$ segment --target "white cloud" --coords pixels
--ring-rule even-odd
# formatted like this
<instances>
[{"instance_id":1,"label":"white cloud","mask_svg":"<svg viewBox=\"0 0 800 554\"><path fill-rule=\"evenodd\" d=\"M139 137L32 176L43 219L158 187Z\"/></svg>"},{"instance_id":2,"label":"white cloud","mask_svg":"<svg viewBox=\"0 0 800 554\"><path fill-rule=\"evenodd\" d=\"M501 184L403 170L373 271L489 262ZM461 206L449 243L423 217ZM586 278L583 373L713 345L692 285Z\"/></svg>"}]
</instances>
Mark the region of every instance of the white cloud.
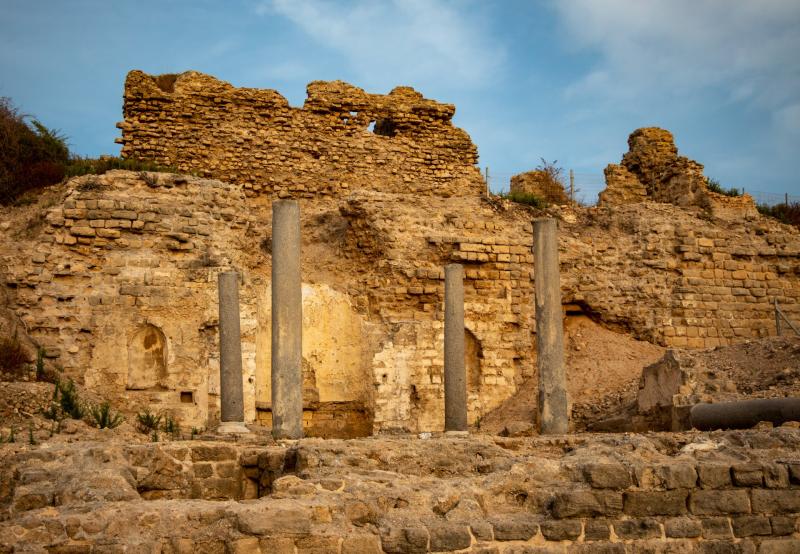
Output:
<instances>
[{"instance_id":1,"label":"white cloud","mask_svg":"<svg viewBox=\"0 0 800 554\"><path fill-rule=\"evenodd\" d=\"M367 0L343 3L335 3L322 0L272 0L258 5L256 13L266 16L275 14L285 17L319 43L341 54L362 83L372 86L391 87L399 83L442 82L454 82L463 86L476 87L491 83L494 73L504 57L503 49L493 43L478 21L469 15L464 2L457 3L444 0L395 0L391 2L378 2Z\"/></svg>"},{"instance_id":2,"label":"white cloud","mask_svg":"<svg viewBox=\"0 0 800 554\"><path fill-rule=\"evenodd\" d=\"M800 101L800 4L795 0L573 0L552 3L575 48L598 52L599 59L583 78L571 85L565 92L568 99L589 97L616 101L647 99L657 102L686 98L707 90L723 90L723 101L766 110L774 113Z\"/></svg>"}]
</instances>

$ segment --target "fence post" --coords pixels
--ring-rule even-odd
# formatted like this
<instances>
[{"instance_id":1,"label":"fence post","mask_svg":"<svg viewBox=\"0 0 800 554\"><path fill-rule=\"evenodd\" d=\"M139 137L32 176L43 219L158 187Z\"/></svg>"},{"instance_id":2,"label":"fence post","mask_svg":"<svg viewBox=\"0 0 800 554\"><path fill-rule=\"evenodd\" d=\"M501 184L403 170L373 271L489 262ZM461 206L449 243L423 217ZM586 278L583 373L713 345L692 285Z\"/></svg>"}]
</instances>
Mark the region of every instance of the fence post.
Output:
<instances>
[{"instance_id":1,"label":"fence post","mask_svg":"<svg viewBox=\"0 0 800 554\"><path fill-rule=\"evenodd\" d=\"M490 192L489 172L489 168L487 165L485 168L485 176L484 174L486 185L486 191L487 197L489 196L491 191Z\"/></svg>"},{"instance_id":2,"label":"fence post","mask_svg":"<svg viewBox=\"0 0 800 554\"><path fill-rule=\"evenodd\" d=\"M569 173L569 201L575 204L575 174L570 168Z\"/></svg>"},{"instance_id":3,"label":"fence post","mask_svg":"<svg viewBox=\"0 0 800 554\"><path fill-rule=\"evenodd\" d=\"M780 315L777 298L775 298L774 301L775 318L776 326L776 332L777 336L781 336L781 326Z\"/></svg>"}]
</instances>

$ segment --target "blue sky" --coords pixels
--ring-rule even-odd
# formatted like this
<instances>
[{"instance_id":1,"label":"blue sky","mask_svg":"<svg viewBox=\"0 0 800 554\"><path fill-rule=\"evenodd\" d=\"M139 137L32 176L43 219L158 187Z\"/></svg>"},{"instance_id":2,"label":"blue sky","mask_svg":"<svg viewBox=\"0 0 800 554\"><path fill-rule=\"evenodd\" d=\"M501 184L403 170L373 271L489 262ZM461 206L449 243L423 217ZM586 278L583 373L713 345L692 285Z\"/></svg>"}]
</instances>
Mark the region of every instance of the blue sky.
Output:
<instances>
[{"instance_id":1,"label":"blue sky","mask_svg":"<svg viewBox=\"0 0 800 554\"><path fill-rule=\"evenodd\" d=\"M0 96L10 96L19 108L68 135L72 150L84 156L118 152L115 123L121 119L123 79L131 68L157 73L199 70L240 86L278 89L296 107L302 104L309 81L342 79L374 93L386 93L396 85L411 85L428 97L457 105L456 124L469 132L479 149L481 167L489 166L494 188L506 187L509 175L534 168L543 157L575 172L586 197L597 193L605 164L617 162L627 149L627 135L639 126L660 126L672 130L681 153L706 165L706 174L727 186L780 194L800 195L800 0L495 0L355 0L347 2L316 0L138 0L74 0L68 1L0 0Z\"/></svg>"}]
</instances>

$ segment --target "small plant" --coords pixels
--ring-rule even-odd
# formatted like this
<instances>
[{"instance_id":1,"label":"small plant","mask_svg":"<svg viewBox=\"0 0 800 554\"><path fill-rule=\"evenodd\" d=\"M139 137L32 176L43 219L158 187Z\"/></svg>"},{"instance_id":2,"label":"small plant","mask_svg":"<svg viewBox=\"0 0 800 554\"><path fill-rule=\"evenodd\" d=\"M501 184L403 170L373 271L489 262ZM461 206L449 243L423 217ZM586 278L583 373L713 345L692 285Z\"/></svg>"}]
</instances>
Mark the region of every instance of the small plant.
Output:
<instances>
[{"instance_id":1,"label":"small plant","mask_svg":"<svg viewBox=\"0 0 800 554\"><path fill-rule=\"evenodd\" d=\"M528 205L537 209L543 209L547 207L547 203L540 197L529 193L521 192L511 192L507 193L501 193L499 197L521 204Z\"/></svg>"},{"instance_id":2,"label":"small plant","mask_svg":"<svg viewBox=\"0 0 800 554\"><path fill-rule=\"evenodd\" d=\"M32 423L30 424L29 425L29 434L28 432L29 440L29 444L31 445L35 445L37 444L36 440L34 436Z\"/></svg>"},{"instance_id":3,"label":"small plant","mask_svg":"<svg viewBox=\"0 0 800 554\"><path fill-rule=\"evenodd\" d=\"M727 189L721 186L721 184L715 179L711 178L707 178L706 183L707 189L713 192L731 197L737 197L742 195L742 192L737 188L733 188Z\"/></svg>"},{"instance_id":4,"label":"small plant","mask_svg":"<svg viewBox=\"0 0 800 554\"><path fill-rule=\"evenodd\" d=\"M151 437L151 441L154 442L159 442L159 437L158 432L154 430L152 433Z\"/></svg>"},{"instance_id":5,"label":"small plant","mask_svg":"<svg viewBox=\"0 0 800 554\"><path fill-rule=\"evenodd\" d=\"M8 374L15 379L20 379L26 376L29 370L27 355L16 337L12 338L8 338L0 339L0 370Z\"/></svg>"},{"instance_id":6,"label":"small plant","mask_svg":"<svg viewBox=\"0 0 800 554\"><path fill-rule=\"evenodd\" d=\"M11 426L8 439L7 440L8 443L15 443L15 427Z\"/></svg>"},{"instance_id":7,"label":"small plant","mask_svg":"<svg viewBox=\"0 0 800 554\"><path fill-rule=\"evenodd\" d=\"M47 419L54 421L59 421L62 419L61 414L59 407L56 403L51 403L47 409L42 411L42 415Z\"/></svg>"},{"instance_id":8,"label":"small plant","mask_svg":"<svg viewBox=\"0 0 800 554\"><path fill-rule=\"evenodd\" d=\"M784 203L771 206L764 204L757 205L758 211L763 215L772 217L785 224L794 226L800 228L800 202L792 202L788 203Z\"/></svg>"},{"instance_id":9,"label":"small plant","mask_svg":"<svg viewBox=\"0 0 800 554\"><path fill-rule=\"evenodd\" d=\"M148 433L153 432L154 436L161 424L162 418L162 414L153 414L147 407L144 411L137 413L137 421L139 428L142 433Z\"/></svg>"},{"instance_id":10,"label":"small plant","mask_svg":"<svg viewBox=\"0 0 800 554\"><path fill-rule=\"evenodd\" d=\"M65 415L73 419L79 420L83 418L85 414L85 408L79 397L73 381L71 378L66 384L59 382L58 386L60 394L60 405L61 409Z\"/></svg>"},{"instance_id":11,"label":"small plant","mask_svg":"<svg viewBox=\"0 0 800 554\"><path fill-rule=\"evenodd\" d=\"M135 171L140 171L140 177L144 180L152 179L154 184L155 181L153 177L145 175L147 179L143 177L141 172L163 172L178 173L179 171L175 168L165 166L161 166L152 162L144 161L134 158L125 158L109 156L104 156L97 159L75 157L71 159L69 164L66 168L66 176L71 177L85 175L100 175L115 169ZM95 186L99 188L99 183Z\"/></svg>"},{"instance_id":12,"label":"small plant","mask_svg":"<svg viewBox=\"0 0 800 554\"><path fill-rule=\"evenodd\" d=\"M36 370L36 381L43 381L47 380L46 375L44 360L45 349L40 347L37 351Z\"/></svg>"},{"instance_id":13,"label":"small plant","mask_svg":"<svg viewBox=\"0 0 800 554\"><path fill-rule=\"evenodd\" d=\"M175 420L171 415L168 414L164 416L163 423L163 431L168 434L174 439L178 436L180 432L180 428Z\"/></svg>"},{"instance_id":14,"label":"small plant","mask_svg":"<svg viewBox=\"0 0 800 554\"><path fill-rule=\"evenodd\" d=\"M115 413L111 410L110 403L106 401L99 405L92 406L90 410L90 414L93 422L98 428L103 429L105 428L112 429L120 425L124 421L124 417L119 412Z\"/></svg>"}]
</instances>

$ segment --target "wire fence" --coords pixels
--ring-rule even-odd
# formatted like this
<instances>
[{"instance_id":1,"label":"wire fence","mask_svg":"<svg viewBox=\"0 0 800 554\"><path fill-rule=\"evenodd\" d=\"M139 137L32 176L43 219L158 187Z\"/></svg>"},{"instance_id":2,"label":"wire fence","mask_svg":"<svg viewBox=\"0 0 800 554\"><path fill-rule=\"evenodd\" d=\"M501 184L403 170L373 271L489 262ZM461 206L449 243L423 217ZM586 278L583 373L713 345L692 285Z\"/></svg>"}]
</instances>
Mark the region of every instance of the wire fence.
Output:
<instances>
[{"instance_id":1,"label":"wire fence","mask_svg":"<svg viewBox=\"0 0 800 554\"><path fill-rule=\"evenodd\" d=\"M605 189L605 178L603 173L579 172L572 172L566 171L563 177L564 188L573 200L583 205L590 206L597 204L599 193ZM744 189L739 190L752 196L756 204L771 206L800 203L800 195ZM492 170L488 168L483 171L489 187L494 194L509 193L511 177L519 173Z\"/></svg>"}]
</instances>

